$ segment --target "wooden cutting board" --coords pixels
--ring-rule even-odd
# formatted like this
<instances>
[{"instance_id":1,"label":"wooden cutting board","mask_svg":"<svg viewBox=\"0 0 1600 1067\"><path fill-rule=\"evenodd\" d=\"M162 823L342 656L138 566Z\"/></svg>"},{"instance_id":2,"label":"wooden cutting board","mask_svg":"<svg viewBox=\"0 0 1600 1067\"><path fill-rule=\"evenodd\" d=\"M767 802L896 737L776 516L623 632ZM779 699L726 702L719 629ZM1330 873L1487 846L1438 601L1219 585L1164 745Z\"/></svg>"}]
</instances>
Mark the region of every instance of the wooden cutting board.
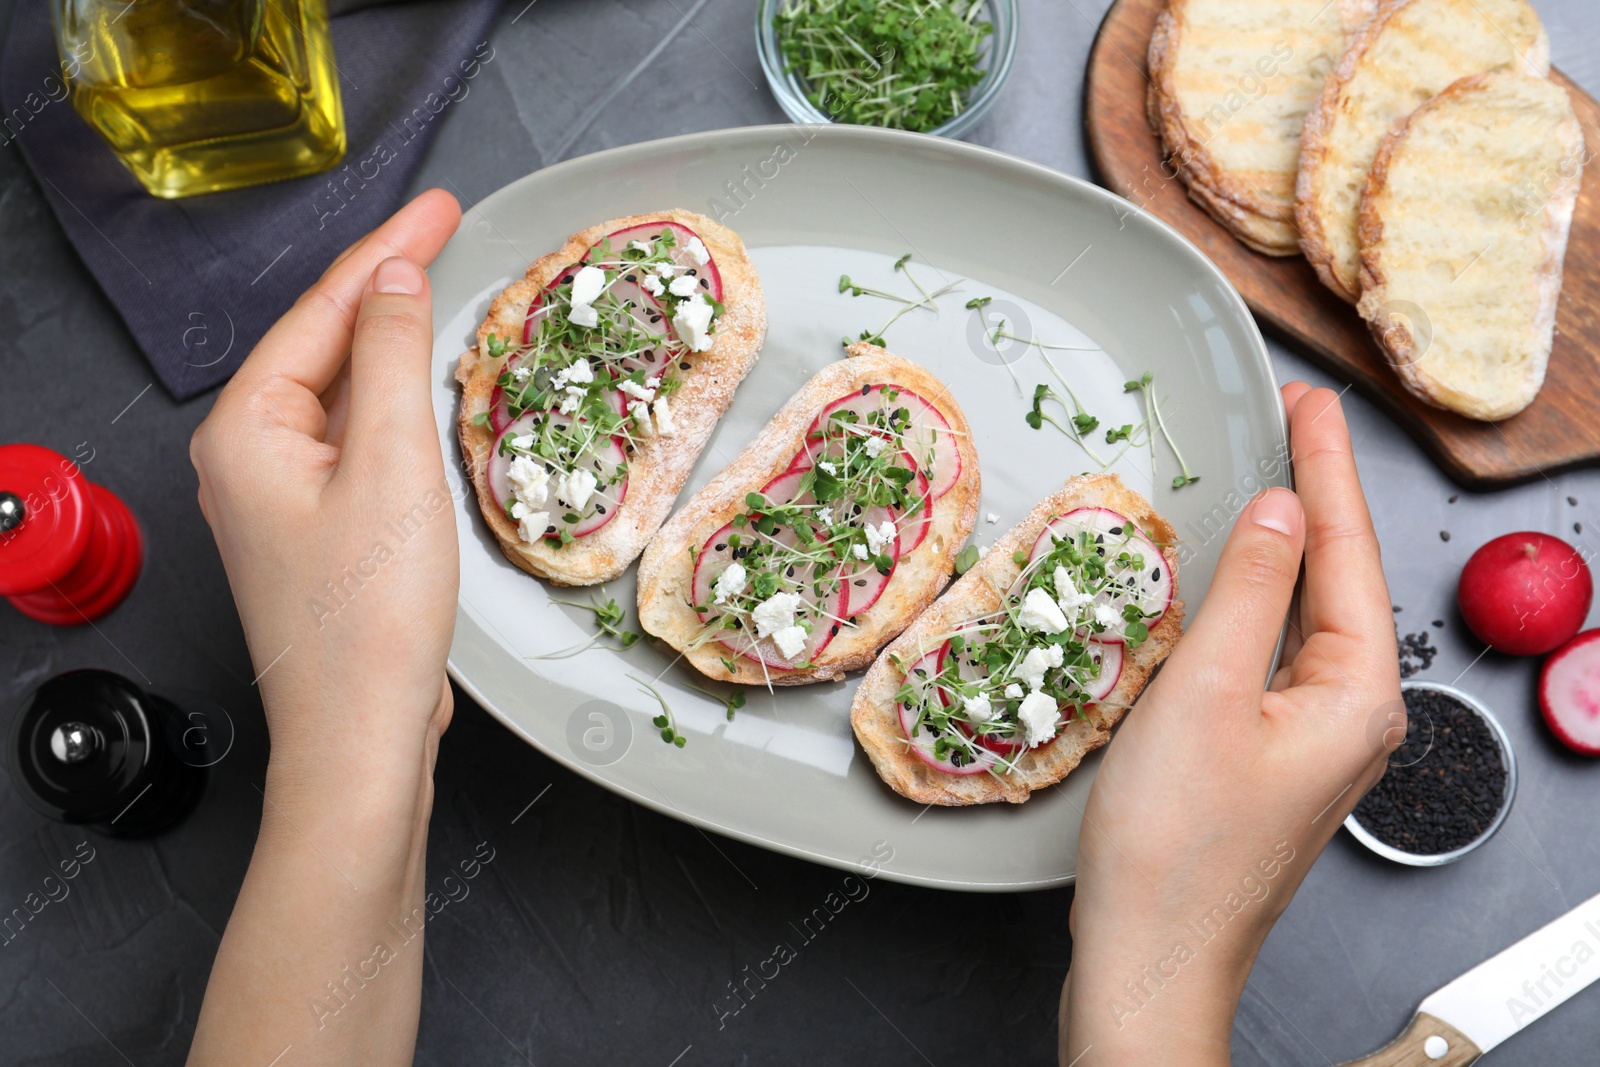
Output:
<instances>
[{"instance_id":1,"label":"wooden cutting board","mask_svg":"<svg viewBox=\"0 0 1600 1067\"><path fill-rule=\"evenodd\" d=\"M1239 290L1263 326L1363 392L1406 428L1455 481L1468 488L1493 488L1600 461L1600 178L1589 167L1577 206L1567 254L1553 350L1545 386L1526 411L1497 424L1480 423L1427 405L1407 394L1385 362L1355 310L1323 287L1302 257L1270 258L1247 249L1189 199L1185 185L1170 176L1146 117L1147 49L1163 0L1118 0L1104 19L1092 50L1086 77L1085 118L1090 149L1102 183L1175 227L1216 263ZM1600 105L1559 72L1551 77L1569 91L1591 154L1600 151Z\"/></svg>"}]
</instances>

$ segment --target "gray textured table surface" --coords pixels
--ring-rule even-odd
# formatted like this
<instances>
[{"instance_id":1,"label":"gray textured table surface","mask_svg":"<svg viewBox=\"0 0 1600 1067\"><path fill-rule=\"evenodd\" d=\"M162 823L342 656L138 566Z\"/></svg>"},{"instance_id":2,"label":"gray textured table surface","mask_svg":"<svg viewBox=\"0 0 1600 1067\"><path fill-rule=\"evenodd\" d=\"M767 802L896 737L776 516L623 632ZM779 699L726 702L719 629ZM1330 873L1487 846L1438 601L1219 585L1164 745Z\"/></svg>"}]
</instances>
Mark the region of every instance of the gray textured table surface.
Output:
<instances>
[{"instance_id":1,"label":"gray textured table surface","mask_svg":"<svg viewBox=\"0 0 1600 1067\"><path fill-rule=\"evenodd\" d=\"M713 1004L838 883L839 873L703 834L617 799L549 762L463 699L440 754L429 866L439 876L487 840L497 857L429 926L419 1064L735 1064L1051 1062L1058 985L1069 961L1068 890L980 900L877 881L738 1014L719 1021ZM195 816L156 843L95 842L99 852L62 902L50 905L0 950L0 1062L11 1064L181 1063L259 818L266 741L238 622L209 534L196 507L186 442L212 398L176 406L162 392L62 235L14 147L0 149L0 438L93 450L86 472L119 491L150 532L148 568L134 598L94 628L51 630L0 608L0 727L26 689L61 669L106 666L160 690L197 689L228 708L240 734ZM1600 888L1600 765L1565 755L1536 720L1533 664L1484 656L1453 612L1454 576L1474 546L1500 532L1533 527L1586 545L1600 524L1600 472L1577 473L1494 494L1459 493L1406 437L1358 396L1348 396L1351 425L1383 545L1401 632L1427 631L1440 652L1426 678L1459 680L1499 709L1523 764L1519 796L1504 831L1469 860L1441 870L1398 870L1336 837L1265 946L1236 1023L1235 1064L1276 1066L1341 1062L1388 1041L1427 992ZM754 52L749 0L512 0L492 38L499 57L450 114L418 185L443 184L471 202L526 172L574 155L656 136L783 119L765 89ZM1083 176L1088 174L1081 128L1081 71L1106 0L1023 0L1024 31L1010 89L970 139ZM46 822L0 787L0 912L18 906L83 835ZM1600 990L1591 989L1490 1056L1489 1063L1588 1064L1600 1042ZM1534 0L1548 25L1558 66L1600 93L1600 10L1589 0ZM934 917L981 905L984 944L930 944ZM1340 386L1274 343L1280 375Z\"/></svg>"}]
</instances>

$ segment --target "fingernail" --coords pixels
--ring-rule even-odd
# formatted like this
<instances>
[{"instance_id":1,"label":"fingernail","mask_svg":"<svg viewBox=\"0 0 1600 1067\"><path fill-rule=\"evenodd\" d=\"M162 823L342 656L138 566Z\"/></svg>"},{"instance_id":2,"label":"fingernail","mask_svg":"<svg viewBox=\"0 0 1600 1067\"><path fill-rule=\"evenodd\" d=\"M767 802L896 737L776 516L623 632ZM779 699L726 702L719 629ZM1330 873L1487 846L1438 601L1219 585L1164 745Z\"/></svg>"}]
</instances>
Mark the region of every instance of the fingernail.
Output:
<instances>
[{"instance_id":1,"label":"fingernail","mask_svg":"<svg viewBox=\"0 0 1600 1067\"><path fill-rule=\"evenodd\" d=\"M1251 512L1251 520L1258 525L1268 528L1285 535L1291 535L1299 523L1301 510L1297 497L1292 491L1281 488L1274 488L1265 492L1255 503Z\"/></svg>"},{"instance_id":2,"label":"fingernail","mask_svg":"<svg viewBox=\"0 0 1600 1067\"><path fill-rule=\"evenodd\" d=\"M378 265L373 277L373 288L375 292L415 295L421 292L424 285L424 277L420 267L401 257L394 257L385 260Z\"/></svg>"}]
</instances>

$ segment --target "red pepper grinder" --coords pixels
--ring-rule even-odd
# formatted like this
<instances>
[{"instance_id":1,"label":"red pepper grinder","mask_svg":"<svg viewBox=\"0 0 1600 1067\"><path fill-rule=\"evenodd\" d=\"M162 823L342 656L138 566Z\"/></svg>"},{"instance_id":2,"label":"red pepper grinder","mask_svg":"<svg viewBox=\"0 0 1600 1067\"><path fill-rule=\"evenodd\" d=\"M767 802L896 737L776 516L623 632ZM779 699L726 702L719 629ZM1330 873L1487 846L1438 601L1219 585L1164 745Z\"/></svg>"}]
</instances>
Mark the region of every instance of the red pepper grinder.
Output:
<instances>
[{"instance_id":1,"label":"red pepper grinder","mask_svg":"<svg viewBox=\"0 0 1600 1067\"><path fill-rule=\"evenodd\" d=\"M130 509L111 492L86 480L77 464L49 448L29 444L0 445L0 592L24 615L54 625L73 625L101 617L119 604L131 590L141 570L144 553L142 533Z\"/></svg>"}]
</instances>

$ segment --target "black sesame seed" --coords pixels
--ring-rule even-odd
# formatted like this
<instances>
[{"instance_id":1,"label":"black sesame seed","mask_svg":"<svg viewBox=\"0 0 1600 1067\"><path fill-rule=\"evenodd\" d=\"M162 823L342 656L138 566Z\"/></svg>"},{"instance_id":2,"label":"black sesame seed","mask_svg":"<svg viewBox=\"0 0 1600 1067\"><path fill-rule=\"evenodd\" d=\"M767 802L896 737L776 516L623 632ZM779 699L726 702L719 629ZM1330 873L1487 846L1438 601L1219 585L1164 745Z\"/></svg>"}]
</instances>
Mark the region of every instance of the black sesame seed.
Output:
<instances>
[{"instance_id":1,"label":"black sesame seed","mask_svg":"<svg viewBox=\"0 0 1600 1067\"><path fill-rule=\"evenodd\" d=\"M853 582L853 584L858 587L863 587L867 584L865 579L858 579Z\"/></svg>"},{"instance_id":2,"label":"black sesame seed","mask_svg":"<svg viewBox=\"0 0 1600 1067\"><path fill-rule=\"evenodd\" d=\"M866 396L870 393L871 389L871 385L865 383L861 388L860 395Z\"/></svg>"},{"instance_id":3,"label":"black sesame seed","mask_svg":"<svg viewBox=\"0 0 1600 1067\"><path fill-rule=\"evenodd\" d=\"M549 525L546 530L546 534L552 534L556 533L556 527L553 525Z\"/></svg>"},{"instance_id":4,"label":"black sesame seed","mask_svg":"<svg viewBox=\"0 0 1600 1067\"><path fill-rule=\"evenodd\" d=\"M1443 628L1445 624L1443 620L1434 619L1431 624L1436 628Z\"/></svg>"},{"instance_id":5,"label":"black sesame seed","mask_svg":"<svg viewBox=\"0 0 1600 1067\"><path fill-rule=\"evenodd\" d=\"M1452 851L1471 843L1483 834L1505 802L1506 773L1496 736L1480 716L1452 697L1430 690L1407 690L1404 695L1408 714L1407 738L1392 755L1383 777L1355 808L1356 819L1380 841L1413 854L1431 855Z\"/></svg>"},{"instance_id":6,"label":"black sesame seed","mask_svg":"<svg viewBox=\"0 0 1600 1067\"><path fill-rule=\"evenodd\" d=\"M1448 503L1452 504L1456 503L1459 499L1459 494L1452 494L1448 499Z\"/></svg>"},{"instance_id":7,"label":"black sesame seed","mask_svg":"<svg viewBox=\"0 0 1600 1067\"><path fill-rule=\"evenodd\" d=\"M1161 571L1159 567L1152 570L1152 580L1159 582L1161 578Z\"/></svg>"},{"instance_id":8,"label":"black sesame seed","mask_svg":"<svg viewBox=\"0 0 1600 1067\"><path fill-rule=\"evenodd\" d=\"M601 504L596 504L596 510L598 514L606 514L606 510L605 506Z\"/></svg>"},{"instance_id":9,"label":"black sesame seed","mask_svg":"<svg viewBox=\"0 0 1600 1067\"><path fill-rule=\"evenodd\" d=\"M725 551L727 547L726 543L720 543L715 546L714 551L719 552Z\"/></svg>"},{"instance_id":10,"label":"black sesame seed","mask_svg":"<svg viewBox=\"0 0 1600 1067\"><path fill-rule=\"evenodd\" d=\"M700 279L700 287L709 290L709 281L706 279Z\"/></svg>"},{"instance_id":11,"label":"black sesame seed","mask_svg":"<svg viewBox=\"0 0 1600 1067\"><path fill-rule=\"evenodd\" d=\"M1439 536L1442 541L1447 542L1451 540L1451 533L1447 530L1441 530Z\"/></svg>"},{"instance_id":12,"label":"black sesame seed","mask_svg":"<svg viewBox=\"0 0 1600 1067\"><path fill-rule=\"evenodd\" d=\"M1574 532L1580 534L1584 531L1581 523L1574 523Z\"/></svg>"},{"instance_id":13,"label":"black sesame seed","mask_svg":"<svg viewBox=\"0 0 1600 1067\"><path fill-rule=\"evenodd\" d=\"M697 270L694 268L688 268L685 273L688 275L693 276L697 274Z\"/></svg>"},{"instance_id":14,"label":"black sesame seed","mask_svg":"<svg viewBox=\"0 0 1600 1067\"><path fill-rule=\"evenodd\" d=\"M1568 496L1567 501L1570 506L1577 506L1578 502L1577 498L1573 496Z\"/></svg>"},{"instance_id":15,"label":"black sesame seed","mask_svg":"<svg viewBox=\"0 0 1600 1067\"><path fill-rule=\"evenodd\" d=\"M631 274L625 276L625 280L630 283L636 283L637 280L635 275Z\"/></svg>"},{"instance_id":16,"label":"black sesame seed","mask_svg":"<svg viewBox=\"0 0 1600 1067\"><path fill-rule=\"evenodd\" d=\"M839 631L840 627L839 624L834 624L831 628L831 634L836 635Z\"/></svg>"},{"instance_id":17,"label":"black sesame seed","mask_svg":"<svg viewBox=\"0 0 1600 1067\"><path fill-rule=\"evenodd\" d=\"M1117 536L1122 534L1123 530L1121 526L1111 527L1109 531L1112 536Z\"/></svg>"},{"instance_id":18,"label":"black sesame seed","mask_svg":"<svg viewBox=\"0 0 1600 1067\"><path fill-rule=\"evenodd\" d=\"M1402 608L1397 605L1392 605L1392 609L1393 613L1397 614L1401 612Z\"/></svg>"},{"instance_id":19,"label":"black sesame seed","mask_svg":"<svg viewBox=\"0 0 1600 1067\"><path fill-rule=\"evenodd\" d=\"M684 361L679 363L679 368L686 371L689 370L691 365L688 362Z\"/></svg>"}]
</instances>

